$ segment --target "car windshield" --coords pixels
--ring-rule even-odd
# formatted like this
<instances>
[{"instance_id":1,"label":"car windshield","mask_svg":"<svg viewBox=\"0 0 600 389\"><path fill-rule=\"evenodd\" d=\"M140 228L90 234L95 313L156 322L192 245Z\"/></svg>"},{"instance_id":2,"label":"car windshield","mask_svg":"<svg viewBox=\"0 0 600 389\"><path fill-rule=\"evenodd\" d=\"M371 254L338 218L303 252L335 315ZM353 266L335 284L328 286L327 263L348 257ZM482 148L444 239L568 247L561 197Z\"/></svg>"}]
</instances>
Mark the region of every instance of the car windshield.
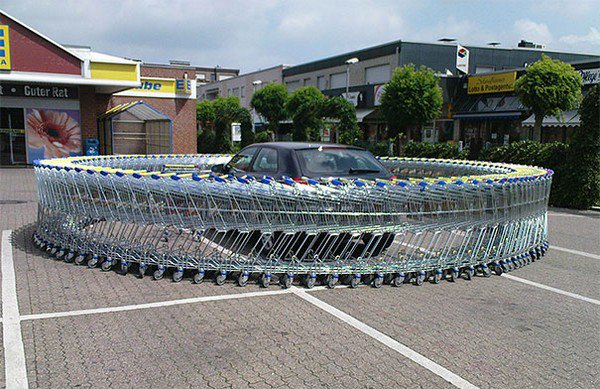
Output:
<instances>
[{"instance_id":1,"label":"car windshield","mask_svg":"<svg viewBox=\"0 0 600 389\"><path fill-rule=\"evenodd\" d=\"M382 174L387 173L384 167L374 158L372 154L365 150L356 149L336 148L319 147L310 149L296 150L296 151L303 173L308 176L349 176L365 174Z\"/></svg>"}]
</instances>

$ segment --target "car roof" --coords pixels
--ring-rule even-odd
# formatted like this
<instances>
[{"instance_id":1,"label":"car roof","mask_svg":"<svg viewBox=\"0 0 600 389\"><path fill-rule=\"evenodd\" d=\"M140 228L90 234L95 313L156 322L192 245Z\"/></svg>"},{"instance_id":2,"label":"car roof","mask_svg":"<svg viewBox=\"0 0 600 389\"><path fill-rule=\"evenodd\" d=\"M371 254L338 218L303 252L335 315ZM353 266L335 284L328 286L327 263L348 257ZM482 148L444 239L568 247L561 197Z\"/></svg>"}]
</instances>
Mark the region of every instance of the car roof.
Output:
<instances>
[{"instance_id":1,"label":"car roof","mask_svg":"<svg viewBox=\"0 0 600 389\"><path fill-rule=\"evenodd\" d=\"M322 147L331 147L347 149L351 149L362 150L362 149L358 147L340 144L333 143L317 142L267 142L263 143L257 143L247 146L248 147L258 146L262 147L266 146L281 149L295 150L315 148Z\"/></svg>"}]
</instances>

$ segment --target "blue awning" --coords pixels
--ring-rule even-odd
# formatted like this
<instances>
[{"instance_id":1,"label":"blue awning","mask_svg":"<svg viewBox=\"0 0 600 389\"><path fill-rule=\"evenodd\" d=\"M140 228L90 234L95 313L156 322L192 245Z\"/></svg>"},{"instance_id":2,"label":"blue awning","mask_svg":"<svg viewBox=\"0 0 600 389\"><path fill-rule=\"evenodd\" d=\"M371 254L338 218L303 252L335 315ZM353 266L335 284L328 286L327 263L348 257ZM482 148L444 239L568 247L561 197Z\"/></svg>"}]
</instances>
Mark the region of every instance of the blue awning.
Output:
<instances>
[{"instance_id":1,"label":"blue awning","mask_svg":"<svg viewBox=\"0 0 600 389\"><path fill-rule=\"evenodd\" d=\"M473 113L457 114L453 116L453 119L468 120L490 120L513 119L517 119L521 117L522 112L479 112L477 113Z\"/></svg>"}]
</instances>

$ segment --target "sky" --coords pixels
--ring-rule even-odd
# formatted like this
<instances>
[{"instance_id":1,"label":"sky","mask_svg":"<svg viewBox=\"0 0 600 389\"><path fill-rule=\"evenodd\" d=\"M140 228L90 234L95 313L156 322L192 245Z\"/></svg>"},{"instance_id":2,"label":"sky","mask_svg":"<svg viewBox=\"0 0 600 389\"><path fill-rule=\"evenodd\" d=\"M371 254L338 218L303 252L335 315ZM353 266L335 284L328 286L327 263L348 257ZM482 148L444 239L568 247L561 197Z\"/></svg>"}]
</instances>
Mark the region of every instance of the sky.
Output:
<instances>
[{"instance_id":1,"label":"sky","mask_svg":"<svg viewBox=\"0 0 600 389\"><path fill-rule=\"evenodd\" d=\"M484 45L490 42L500 42L502 47L514 47L523 39L546 45L547 49L564 50L600 54L600 3L596 0L490 0L486 1L464 0L359 0L330 1L326 0L216 0L212 1L198 0L65 0L55 1L33 0L0 0L0 9L59 43L91 46L93 50L119 56L140 59L146 62L165 63L172 59L187 60L198 66L237 68L244 73L281 64L295 65L400 39L430 43L444 37L454 38L463 44Z\"/></svg>"}]
</instances>

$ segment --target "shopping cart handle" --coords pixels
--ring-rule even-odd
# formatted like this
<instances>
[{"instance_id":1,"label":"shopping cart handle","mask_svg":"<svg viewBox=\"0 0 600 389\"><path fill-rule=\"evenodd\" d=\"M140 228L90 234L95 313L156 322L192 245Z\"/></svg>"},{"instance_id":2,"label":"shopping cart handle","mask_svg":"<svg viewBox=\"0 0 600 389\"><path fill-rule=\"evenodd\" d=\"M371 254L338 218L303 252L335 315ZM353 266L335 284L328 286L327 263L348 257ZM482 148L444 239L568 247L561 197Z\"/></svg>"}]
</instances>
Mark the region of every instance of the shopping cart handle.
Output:
<instances>
[{"instance_id":1,"label":"shopping cart handle","mask_svg":"<svg viewBox=\"0 0 600 389\"><path fill-rule=\"evenodd\" d=\"M161 177L159 175L155 174L151 174L151 178L155 180L159 180Z\"/></svg>"},{"instance_id":2,"label":"shopping cart handle","mask_svg":"<svg viewBox=\"0 0 600 389\"><path fill-rule=\"evenodd\" d=\"M169 177L173 180L177 181L181 179L181 177L180 177L175 174L173 175L172 175Z\"/></svg>"}]
</instances>

